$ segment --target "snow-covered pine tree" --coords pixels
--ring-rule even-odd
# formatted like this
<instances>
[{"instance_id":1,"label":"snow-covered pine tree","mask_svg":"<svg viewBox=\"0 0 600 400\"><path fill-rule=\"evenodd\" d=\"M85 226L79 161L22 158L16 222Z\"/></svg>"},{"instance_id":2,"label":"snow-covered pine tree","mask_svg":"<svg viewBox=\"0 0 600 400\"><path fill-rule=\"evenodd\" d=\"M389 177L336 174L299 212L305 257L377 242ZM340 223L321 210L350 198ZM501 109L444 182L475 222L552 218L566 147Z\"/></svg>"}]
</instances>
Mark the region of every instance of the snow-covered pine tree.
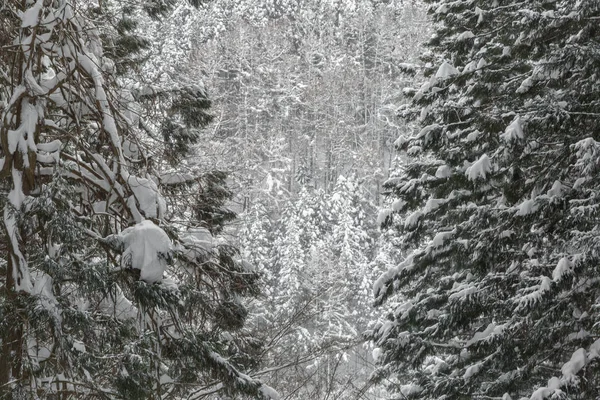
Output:
<instances>
[{"instance_id":1,"label":"snow-covered pine tree","mask_svg":"<svg viewBox=\"0 0 600 400\"><path fill-rule=\"evenodd\" d=\"M222 173L198 175L178 170L172 158L163 157L170 144L153 137L152 123L139 130L140 117L131 92L116 79L116 62L103 51L105 43L122 32L111 32L102 8L84 1L8 1L4 2L0 18L0 141L2 150L3 224L4 228L0 288L0 398L90 398L133 399L202 398L220 391L230 395L238 393L255 397L278 397L271 389L239 371L250 360L236 334L247 316L240 299L257 292L256 275L237 261L236 251L216 236L231 215L223 206L227 193ZM196 116L205 115L207 102L173 103L169 115L196 129L207 121L185 117L197 105ZM176 196L191 200L176 207L172 199Z\"/></svg>"},{"instance_id":2,"label":"snow-covered pine tree","mask_svg":"<svg viewBox=\"0 0 600 400\"><path fill-rule=\"evenodd\" d=\"M372 238L369 234L369 227L365 220L365 212L368 208L364 199L365 195L361 191L361 187L355 176L346 177L339 176L329 201L329 211L332 216L332 229L327 239L327 245L332 253L329 269L336 286L340 286L341 292L346 295L345 302L352 316L348 316L348 320L360 333L365 329L371 313L370 299L372 280L370 273L369 259L373 248Z\"/></svg>"},{"instance_id":3,"label":"snow-covered pine tree","mask_svg":"<svg viewBox=\"0 0 600 400\"><path fill-rule=\"evenodd\" d=\"M430 41L429 80L415 93L413 113L420 118L422 129L398 145L412 154L424 154L405 166L401 175L388 182L388 187L398 199L394 216L407 258L382 276L374 286L377 305L398 293L402 299L388 318L368 335L376 342L381 366L376 378L390 378L391 386L405 398L434 399L591 399L600 396L599 368L600 332L598 328L600 284L598 276L599 247L598 234L600 135L599 32L600 5L597 1L495 0L427 1L438 30Z\"/></svg>"}]
</instances>

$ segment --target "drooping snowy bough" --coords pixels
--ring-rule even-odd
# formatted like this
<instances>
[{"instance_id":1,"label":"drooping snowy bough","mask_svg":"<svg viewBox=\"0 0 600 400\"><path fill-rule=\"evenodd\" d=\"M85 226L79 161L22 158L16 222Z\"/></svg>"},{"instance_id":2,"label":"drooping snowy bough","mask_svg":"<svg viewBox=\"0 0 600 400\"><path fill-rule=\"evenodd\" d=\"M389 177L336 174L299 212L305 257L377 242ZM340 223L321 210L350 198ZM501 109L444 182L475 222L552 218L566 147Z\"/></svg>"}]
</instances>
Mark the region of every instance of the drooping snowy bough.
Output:
<instances>
[{"instance_id":1,"label":"drooping snowy bough","mask_svg":"<svg viewBox=\"0 0 600 400\"><path fill-rule=\"evenodd\" d=\"M228 192L207 189L224 185L223 175L181 169L190 139L178 145L183 154L166 156L168 139L178 139L156 130L161 125L144 113L129 89L119 82L131 82L133 75L118 79L134 49L117 47L144 41L119 40L131 34L133 9L104 2L99 5L83 1L8 1L0 9L0 175L4 194L2 198L4 235L0 272L0 398L119 398L134 399L201 398L206 393L241 393L259 398L277 398L275 392L241 371L252 356L245 350L243 298L257 293L257 276L236 259L236 251L217 237L231 213L222 207ZM187 112L205 115L209 103L204 92L195 88L185 104ZM172 99L169 116L188 128L200 128L209 118L191 119L177 112ZM108 22L117 15L124 19L115 31ZM160 180L160 176L186 176L184 180ZM199 230L212 240L194 240Z\"/></svg>"}]
</instances>

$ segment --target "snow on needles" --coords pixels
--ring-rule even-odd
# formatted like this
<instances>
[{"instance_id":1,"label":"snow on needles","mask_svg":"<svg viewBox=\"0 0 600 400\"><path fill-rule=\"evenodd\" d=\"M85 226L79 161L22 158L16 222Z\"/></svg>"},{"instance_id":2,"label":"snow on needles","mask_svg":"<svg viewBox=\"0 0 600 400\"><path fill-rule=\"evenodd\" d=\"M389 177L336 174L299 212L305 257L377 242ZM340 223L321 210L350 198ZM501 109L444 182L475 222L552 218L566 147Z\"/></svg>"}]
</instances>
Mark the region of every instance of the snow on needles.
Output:
<instances>
[{"instance_id":1,"label":"snow on needles","mask_svg":"<svg viewBox=\"0 0 600 400\"><path fill-rule=\"evenodd\" d=\"M564 276L569 275L572 271L573 265L567 257L562 257L559 261L557 265L553 271L552 276L553 281L558 282L562 280Z\"/></svg>"},{"instance_id":2,"label":"snow on needles","mask_svg":"<svg viewBox=\"0 0 600 400\"><path fill-rule=\"evenodd\" d=\"M505 132L499 136L506 142L510 143L515 141L519 139L523 139L524 135L522 127L522 124L520 116L517 116L505 130Z\"/></svg>"},{"instance_id":3,"label":"snow on needles","mask_svg":"<svg viewBox=\"0 0 600 400\"><path fill-rule=\"evenodd\" d=\"M155 182L149 179L139 177L127 174L126 172L121 173L127 176L127 181L139 205L140 209L146 218L161 218L166 208L166 203L164 199L160 194L159 190Z\"/></svg>"},{"instance_id":4,"label":"snow on needles","mask_svg":"<svg viewBox=\"0 0 600 400\"><path fill-rule=\"evenodd\" d=\"M140 270L140 279L150 283L158 282L162 280L164 271L166 270L168 259L172 249L172 245L170 240L166 233L159 227L151 221L146 220L122 231L120 235L124 245L124 252L122 258L122 264L127 267Z\"/></svg>"},{"instance_id":5,"label":"snow on needles","mask_svg":"<svg viewBox=\"0 0 600 400\"><path fill-rule=\"evenodd\" d=\"M460 73L457 69L446 61L441 64L441 65L436 73L435 78L437 78L444 79Z\"/></svg>"},{"instance_id":6,"label":"snow on needles","mask_svg":"<svg viewBox=\"0 0 600 400\"><path fill-rule=\"evenodd\" d=\"M43 6L43 0L37 0L35 4L24 12L21 18L22 19L21 28L37 26L39 22L40 16L41 11Z\"/></svg>"},{"instance_id":7,"label":"snow on needles","mask_svg":"<svg viewBox=\"0 0 600 400\"><path fill-rule=\"evenodd\" d=\"M480 178L485 180L487 175L492 169L492 165L490 160L487 154L483 154L480 159L475 162L469 167L466 170L465 174L469 180L474 181Z\"/></svg>"}]
</instances>

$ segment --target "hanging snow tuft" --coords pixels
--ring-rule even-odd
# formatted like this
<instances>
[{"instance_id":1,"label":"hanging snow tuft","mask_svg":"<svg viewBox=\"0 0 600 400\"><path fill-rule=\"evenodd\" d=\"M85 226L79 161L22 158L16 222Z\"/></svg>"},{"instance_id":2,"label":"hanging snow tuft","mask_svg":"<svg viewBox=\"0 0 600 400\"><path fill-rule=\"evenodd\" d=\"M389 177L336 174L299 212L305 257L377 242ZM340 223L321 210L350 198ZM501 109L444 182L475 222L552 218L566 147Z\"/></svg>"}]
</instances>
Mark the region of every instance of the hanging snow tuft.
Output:
<instances>
[{"instance_id":1,"label":"hanging snow tuft","mask_svg":"<svg viewBox=\"0 0 600 400\"><path fill-rule=\"evenodd\" d=\"M412 384L401 385L400 388L400 392L403 396L407 397L414 396L420 394L423 390L423 389L420 385L411 383Z\"/></svg>"},{"instance_id":2,"label":"hanging snow tuft","mask_svg":"<svg viewBox=\"0 0 600 400\"><path fill-rule=\"evenodd\" d=\"M582 348L580 348L572 354L570 361L566 363L562 366L561 370L563 377L566 381L571 381L576 380L576 376L579 371L587 364L587 356L586 351Z\"/></svg>"},{"instance_id":3,"label":"hanging snow tuft","mask_svg":"<svg viewBox=\"0 0 600 400\"><path fill-rule=\"evenodd\" d=\"M595 359L600 357L600 339L598 339L590 346L589 353L589 360Z\"/></svg>"},{"instance_id":4,"label":"hanging snow tuft","mask_svg":"<svg viewBox=\"0 0 600 400\"><path fill-rule=\"evenodd\" d=\"M481 8L477 7L475 7L475 9L474 14L478 16L477 25L481 24L483 22L484 18L484 12Z\"/></svg>"},{"instance_id":5,"label":"hanging snow tuft","mask_svg":"<svg viewBox=\"0 0 600 400\"><path fill-rule=\"evenodd\" d=\"M146 218L161 218L166 209L166 203L159 190L155 182L151 180L135 176L129 175L127 181L139 205L139 208Z\"/></svg>"},{"instance_id":6,"label":"hanging snow tuft","mask_svg":"<svg viewBox=\"0 0 600 400\"><path fill-rule=\"evenodd\" d=\"M479 373L483 364L481 362L470 366L467 368L462 378L466 380Z\"/></svg>"},{"instance_id":7,"label":"hanging snow tuft","mask_svg":"<svg viewBox=\"0 0 600 400\"><path fill-rule=\"evenodd\" d=\"M524 135L522 128L522 125L520 116L517 116L505 130L505 132L499 136L506 142L510 143L515 141L519 139L523 139Z\"/></svg>"},{"instance_id":8,"label":"hanging snow tuft","mask_svg":"<svg viewBox=\"0 0 600 400\"><path fill-rule=\"evenodd\" d=\"M58 324L62 324L62 316L52 289L52 277L44 272L35 272L35 280L32 291L32 294L37 295L39 304L45 310L50 313Z\"/></svg>"},{"instance_id":9,"label":"hanging snow tuft","mask_svg":"<svg viewBox=\"0 0 600 400\"><path fill-rule=\"evenodd\" d=\"M454 231L447 231L443 232L438 232L432 240L429 246L432 248L437 248L443 246L446 241L456 232Z\"/></svg>"},{"instance_id":10,"label":"hanging snow tuft","mask_svg":"<svg viewBox=\"0 0 600 400\"><path fill-rule=\"evenodd\" d=\"M492 322L487 327L484 331L475 333L472 339L468 340L465 344L467 347L477 342L485 340L494 336L502 333L504 329L505 325L497 325Z\"/></svg>"},{"instance_id":11,"label":"hanging snow tuft","mask_svg":"<svg viewBox=\"0 0 600 400\"><path fill-rule=\"evenodd\" d=\"M37 0L35 4L24 12L21 19L22 19L21 27L24 28L37 26L39 22L40 16L41 11L43 6L43 0Z\"/></svg>"},{"instance_id":12,"label":"hanging snow tuft","mask_svg":"<svg viewBox=\"0 0 600 400\"><path fill-rule=\"evenodd\" d=\"M538 207L536 204L535 199L529 199L524 201L524 202L520 204L519 209L515 215L520 216L524 216L528 215L537 211Z\"/></svg>"},{"instance_id":13,"label":"hanging snow tuft","mask_svg":"<svg viewBox=\"0 0 600 400\"><path fill-rule=\"evenodd\" d=\"M384 209L379 211L376 223L379 228L383 225L387 225L392 219L392 210L388 209Z\"/></svg>"},{"instance_id":14,"label":"hanging snow tuft","mask_svg":"<svg viewBox=\"0 0 600 400\"><path fill-rule=\"evenodd\" d=\"M487 175L492 169L491 162L487 154L483 154L477 161L467 168L465 173L469 180L474 181L480 178L485 180Z\"/></svg>"},{"instance_id":15,"label":"hanging snow tuft","mask_svg":"<svg viewBox=\"0 0 600 400\"><path fill-rule=\"evenodd\" d=\"M457 37L457 41L464 41L475 37L475 35L470 31L466 31L462 33Z\"/></svg>"},{"instance_id":16,"label":"hanging snow tuft","mask_svg":"<svg viewBox=\"0 0 600 400\"><path fill-rule=\"evenodd\" d=\"M452 171L450 167L446 165L443 165L438 167L435 174L436 178L437 178L441 179L450 177L452 175Z\"/></svg>"},{"instance_id":17,"label":"hanging snow tuft","mask_svg":"<svg viewBox=\"0 0 600 400\"><path fill-rule=\"evenodd\" d=\"M404 224L405 229L412 229L416 227L420 219L423 215L424 214L420 211L416 211L411 214L405 219Z\"/></svg>"},{"instance_id":18,"label":"hanging snow tuft","mask_svg":"<svg viewBox=\"0 0 600 400\"><path fill-rule=\"evenodd\" d=\"M445 79L454 75L456 75L460 73L456 68L446 61L441 65L436 73L435 78Z\"/></svg>"},{"instance_id":19,"label":"hanging snow tuft","mask_svg":"<svg viewBox=\"0 0 600 400\"><path fill-rule=\"evenodd\" d=\"M554 282L560 282L564 277L572 272L573 266L571 262L567 257L563 257L559 261L552 274L552 278Z\"/></svg>"},{"instance_id":20,"label":"hanging snow tuft","mask_svg":"<svg viewBox=\"0 0 600 400\"><path fill-rule=\"evenodd\" d=\"M125 297L121 288L117 284L112 292L106 296L101 302L99 306L100 311L104 312L122 321L134 319L137 317L138 311L131 301Z\"/></svg>"},{"instance_id":21,"label":"hanging snow tuft","mask_svg":"<svg viewBox=\"0 0 600 400\"><path fill-rule=\"evenodd\" d=\"M534 85L533 81L531 77L529 77L524 80L516 91L516 93L521 94L528 92L533 86Z\"/></svg>"},{"instance_id":22,"label":"hanging snow tuft","mask_svg":"<svg viewBox=\"0 0 600 400\"><path fill-rule=\"evenodd\" d=\"M140 270L140 279L150 283L158 282L162 280L163 274L167 267L167 261L170 256L172 248L171 241L165 232L159 227L151 221L146 220L122 231L120 236L124 245L124 252L122 258L122 262L123 266Z\"/></svg>"},{"instance_id":23,"label":"hanging snow tuft","mask_svg":"<svg viewBox=\"0 0 600 400\"><path fill-rule=\"evenodd\" d=\"M551 197L561 197L562 193L562 185L560 181L558 180L556 180L553 185L551 189L548 190L547 195Z\"/></svg>"},{"instance_id":24,"label":"hanging snow tuft","mask_svg":"<svg viewBox=\"0 0 600 400\"><path fill-rule=\"evenodd\" d=\"M273 400L279 400L282 398L281 397L278 392L269 386L262 384L259 389L263 396L266 398Z\"/></svg>"}]
</instances>

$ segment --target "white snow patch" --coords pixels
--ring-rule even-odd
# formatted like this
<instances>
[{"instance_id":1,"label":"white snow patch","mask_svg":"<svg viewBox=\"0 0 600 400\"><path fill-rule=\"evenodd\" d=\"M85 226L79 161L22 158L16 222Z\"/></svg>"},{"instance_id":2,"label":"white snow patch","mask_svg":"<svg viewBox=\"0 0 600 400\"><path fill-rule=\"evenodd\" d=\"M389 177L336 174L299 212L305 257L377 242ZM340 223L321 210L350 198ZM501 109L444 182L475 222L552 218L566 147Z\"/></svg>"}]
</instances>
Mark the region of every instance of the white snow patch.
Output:
<instances>
[{"instance_id":1,"label":"white snow patch","mask_svg":"<svg viewBox=\"0 0 600 400\"><path fill-rule=\"evenodd\" d=\"M540 279L539 293L544 293L549 291L551 287L551 282L550 278L546 277L547 276L543 276Z\"/></svg>"},{"instance_id":2,"label":"white snow patch","mask_svg":"<svg viewBox=\"0 0 600 400\"><path fill-rule=\"evenodd\" d=\"M277 391L269 386L262 384L259 389L260 391L263 395L264 396L273 400L277 400L281 399L281 397Z\"/></svg>"},{"instance_id":3,"label":"white snow patch","mask_svg":"<svg viewBox=\"0 0 600 400\"><path fill-rule=\"evenodd\" d=\"M392 217L392 210L388 209L384 209L379 211L376 223L379 227L389 219Z\"/></svg>"},{"instance_id":4,"label":"white snow patch","mask_svg":"<svg viewBox=\"0 0 600 400\"><path fill-rule=\"evenodd\" d=\"M447 363L442 359L433 355L432 357L428 357L428 360L425 362L429 364L424 368L424 372L436 376L440 374L441 372L446 371L449 367Z\"/></svg>"},{"instance_id":5,"label":"white snow patch","mask_svg":"<svg viewBox=\"0 0 600 400\"><path fill-rule=\"evenodd\" d=\"M516 116L509 126L506 128L504 133L500 135L501 139L508 143L510 143L519 139L523 139L524 135L522 127L522 124L520 116Z\"/></svg>"},{"instance_id":6,"label":"white snow patch","mask_svg":"<svg viewBox=\"0 0 600 400\"><path fill-rule=\"evenodd\" d=\"M155 182L149 179L129 175L127 181L139 205L140 210L143 212L146 218L161 218L166 209L166 202L160 193Z\"/></svg>"},{"instance_id":7,"label":"white snow patch","mask_svg":"<svg viewBox=\"0 0 600 400\"><path fill-rule=\"evenodd\" d=\"M435 248L437 248L443 246L446 241L454 234L454 231L447 231L445 232L438 232L433 239L430 244L430 247Z\"/></svg>"},{"instance_id":8,"label":"white snow patch","mask_svg":"<svg viewBox=\"0 0 600 400\"><path fill-rule=\"evenodd\" d=\"M444 3L439 6L438 7L435 12L435 14L444 14L448 12L449 10L448 5Z\"/></svg>"},{"instance_id":9,"label":"white snow patch","mask_svg":"<svg viewBox=\"0 0 600 400\"><path fill-rule=\"evenodd\" d=\"M401 199L396 199L392 204L392 210L396 212L398 212L402 210L406 204L406 202L405 201ZM378 224L379 222L379 216L378 218Z\"/></svg>"},{"instance_id":10,"label":"white snow patch","mask_svg":"<svg viewBox=\"0 0 600 400\"><path fill-rule=\"evenodd\" d=\"M431 124L427 126L426 126L420 130L418 134L413 138L415 139L419 139L425 137L425 140L427 140L429 134L434 130L439 129L442 127L438 124Z\"/></svg>"},{"instance_id":11,"label":"white snow patch","mask_svg":"<svg viewBox=\"0 0 600 400\"><path fill-rule=\"evenodd\" d=\"M578 372L586 365L588 361L586 351L582 348L578 348L572 355L570 360L562 366L561 371L565 380L570 381L575 380Z\"/></svg>"},{"instance_id":12,"label":"white snow patch","mask_svg":"<svg viewBox=\"0 0 600 400\"><path fill-rule=\"evenodd\" d=\"M466 31L462 33L457 37L457 41L464 41L475 37L475 35L470 31Z\"/></svg>"},{"instance_id":13,"label":"white snow patch","mask_svg":"<svg viewBox=\"0 0 600 400\"><path fill-rule=\"evenodd\" d=\"M404 385L400 385L400 391L403 396L407 397L419 394L423 391L423 388L419 385L412 383Z\"/></svg>"},{"instance_id":14,"label":"white snow patch","mask_svg":"<svg viewBox=\"0 0 600 400\"><path fill-rule=\"evenodd\" d=\"M553 185L551 189L548 190L547 195L553 197L561 197L562 191L562 187L563 187L560 181L558 180L556 180Z\"/></svg>"},{"instance_id":15,"label":"white snow patch","mask_svg":"<svg viewBox=\"0 0 600 400\"><path fill-rule=\"evenodd\" d=\"M462 299L473 294L477 292L477 288L475 286L464 284L462 284L457 287L452 289L452 293L449 297L450 300L457 299Z\"/></svg>"},{"instance_id":16,"label":"white snow patch","mask_svg":"<svg viewBox=\"0 0 600 400\"><path fill-rule=\"evenodd\" d=\"M480 371L483 364L483 363L480 362L475 364L468 367L465 372L463 376L463 379L469 379Z\"/></svg>"},{"instance_id":17,"label":"white snow patch","mask_svg":"<svg viewBox=\"0 0 600 400\"><path fill-rule=\"evenodd\" d=\"M411 229L417 226L419 220L422 216L424 214L420 211L416 211L411 214L405 219L404 224L405 229Z\"/></svg>"},{"instance_id":18,"label":"white snow patch","mask_svg":"<svg viewBox=\"0 0 600 400\"><path fill-rule=\"evenodd\" d=\"M436 199L430 198L426 203L425 207L423 209L423 214L428 214L428 213L436 210L437 209L447 201L444 199Z\"/></svg>"},{"instance_id":19,"label":"white snow patch","mask_svg":"<svg viewBox=\"0 0 600 400\"><path fill-rule=\"evenodd\" d=\"M138 311L131 301L124 296L122 290L119 286L115 286L115 292L108 295L108 297L103 299L99 306L100 310L120 320L136 319Z\"/></svg>"},{"instance_id":20,"label":"white snow patch","mask_svg":"<svg viewBox=\"0 0 600 400\"><path fill-rule=\"evenodd\" d=\"M555 390L545 387L543 387L538 389L531 395L530 400L543 400L548 398L554 394Z\"/></svg>"},{"instance_id":21,"label":"white snow patch","mask_svg":"<svg viewBox=\"0 0 600 400\"><path fill-rule=\"evenodd\" d=\"M167 266L167 259L172 249L171 241L165 232L159 227L151 221L146 220L122 231L120 235L124 244L124 252L122 258L122 264L129 267L140 270L140 278L149 283L158 282L162 280L163 274Z\"/></svg>"},{"instance_id":22,"label":"white snow patch","mask_svg":"<svg viewBox=\"0 0 600 400\"><path fill-rule=\"evenodd\" d=\"M481 8L477 7L476 6L474 12L478 17L477 25L481 24L483 22L484 18L484 12ZM504 398L503 400L505 400Z\"/></svg>"},{"instance_id":23,"label":"white snow patch","mask_svg":"<svg viewBox=\"0 0 600 400\"><path fill-rule=\"evenodd\" d=\"M25 199L25 195L22 188L22 172L13 167L12 171L13 183L13 189L9 193L7 197L10 202L15 208L15 209L19 210Z\"/></svg>"},{"instance_id":24,"label":"white snow patch","mask_svg":"<svg viewBox=\"0 0 600 400\"><path fill-rule=\"evenodd\" d=\"M445 60L439 68L435 75L435 79L436 78L444 79L460 73L456 68L446 61Z\"/></svg>"},{"instance_id":25,"label":"white snow patch","mask_svg":"<svg viewBox=\"0 0 600 400\"><path fill-rule=\"evenodd\" d=\"M73 349L77 351L82 353L86 353L86 348L84 343L78 340L74 340L72 345Z\"/></svg>"},{"instance_id":26,"label":"white snow patch","mask_svg":"<svg viewBox=\"0 0 600 400\"><path fill-rule=\"evenodd\" d=\"M533 80L531 77L529 77L524 80L516 91L516 93L521 94L528 92L533 86L534 85Z\"/></svg>"},{"instance_id":27,"label":"white snow patch","mask_svg":"<svg viewBox=\"0 0 600 400\"><path fill-rule=\"evenodd\" d=\"M547 384L548 388L552 390L556 390L560 388L561 384L561 382L559 378L557 377L553 377L549 379Z\"/></svg>"},{"instance_id":28,"label":"white snow patch","mask_svg":"<svg viewBox=\"0 0 600 400\"><path fill-rule=\"evenodd\" d=\"M483 154L477 161L467 168L465 173L469 180L474 181L479 178L486 179L487 174L491 171L492 167L491 162L487 154Z\"/></svg>"},{"instance_id":29,"label":"white snow patch","mask_svg":"<svg viewBox=\"0 0 600 400\"><path fill-rule=\"evenodd\" d=\"M160 176L160 181L162 184L171 185L194 181L195 179L193 175L186 173L172 172L168 172L170 173L165 173Z\"/></svg>"},{"instance_id":30,"label":"white snow patch","mask_svg":"<svg viewBox=\"0 0 600 400\"><path fill-rule=\"evenodd\" d=\"M34 337L30 337L27 342L28 354L34 363L42 362L48 359L52 354L51 349L44 345L38 343Z\"/></svg>"},{"instance_id":31,"label":"white snow patch","mask_svg":"<svg viewBox=\"0 0 600 400\"><path fill-rule=\"evenodd\" d=\"M481 135L481 132L478 130L474 130L468 134L465 140L468 142L472 142L477 140Z\"/></svg>"},{"instance_id":32,"label":"white snow patch","mask_svg":"<svg viewBox=\"0 0 600 400\"><path fill-rule=\"evenodd\" d=\"M520 204L519 209L515 215L520 216L525 216L535 212L539 208L537 207L535 199L529 199L524 201L524 202Z\"/></svg>"},{"instance_id":33,"label":"white snow patch","mask_svg":"<svg viewBox=\"0 0 600 400\"><path fill-rule=\"evenodd\" d=\"M397 267L393 267L389 269L378 278L373 285L373 292L376 297L380 296L385 284L392 279L403 270L411 270L413 267L414 254L411 254L403 260Z\"/></svg>"},{"instance_id":34,"label":"white snow patch","mask_svg":"<svg viewBox=\"0 0 600 400\"><path fill-rule=\"evenodd\" d=\"M578 178L573 185L573 189L577 189L584 184L587 180L587 178L581 177L582 178Z\"/></svg>"},{"instance_id":35,"label":"white snow patch","mask_svg":"<svg viewBox=\"0 0 600 400\"><path fill-rule=\"evenodd\" d=\"M165 385L173 383L175 381L167 374L162 374L159 378L159 384L161 385Z\"/></svg>"},{"instance_id":36,"label":"white snow patch","mask_svg":"<svg viewBox=\"0 0 600 400\"><path fill-rule=\"evenodd\" d=\"M474 71L477 69L477 62L473 60L472 60L464 66L463 70L463 74Z\"/></svg>"},{"instance_id":37,"label":"white snow patch","mask_svg":"<svg viewBox=\"0 0 600 400\"><path fill-rule=\"evenodd\" d=\"M591 360L600 357L600 339L597 339L590 347L589 351L589 355L588 359Z\"/></svg>"},{"instance_id":38,"label":"white snow patch","mask_svg":"<svg viewBox=\"0 0 600 400\"><path fill-rule=\"evenodd\" d=\"M554 282L560 282L565 276L570 274L573 269L573 265L567 257L562 257L559 261L552 274L552 278Z\"/></svg>"},{"instance_id":39,"label":"white snow patch","mask_svg":"<svg viewBox=\"0 0 600 400\"><path fill-rule=\"evenodd\" d=\"M492 322L487 327L484 331L475 333L472 339L471 339L466 342L466 346L469 346L475 343L489 338L502 333L504 329L505 325L504 324L500 325L496 325L496 324Z\"/></svg>"},{"instance_id":40,"label":"white snow patch","mask_svg":"<svg viewBox=\"0 0 600 400\"><path fill-rule=\"evenodd\" d=\"M178 292L179 288L179 287L176 281L170 277L166 277L168 278L165 278L161 281L160 286L164 289L168 291L173 291Z\"/></svg>"},{"instance_id":41,"label":"white snow patch","mask_svg":"<svg viewBox=\"0 0 600 400\"><path fill-rule=\"evenodd\" d=\"M438 167L435 174L436 178L437 178L441 179L450 177L452 175L452 171L450 167L446 165L443 165Z\"/></svg>"},{"instance_id":42,"label":"white snow patch","mask_svg":"<svg viewBox=\"0 0 600 400\"><path fill-rule=\"evenodd\" d=\"M58 303L53 293L51 276L42 271L35 271L34 274L35 281L33 287L32 294L37 295L40 306L52 314L55 319L59 324L62 322L62 318L58 304Z\"/></svg>"},{"instance_id":43,"label":"white snow patch","mask_svg":"<svg viewBox=\"0 0 600 400\"><path fill-rule=\"evenodd\" d=\"M181 239L184 245L183 253L189 260L193 260L198 257L202 257L214 247L214 238L208 229L199 227L191 229L184 235L182 235Z\"/></svg>"},{"instance_id":44,"label":"white snow patch","mask_svg":"<svg viewBox=\"0 0 600 400\"><path fill-rule=\"evenodd\" d=\"M40 18L40 14L43 6L43 0L37 0L35 4L24 12L21 19L22 19L21 27L24 28L37 26Z\"/></svg>"},{"instance_id":45,"label":"white snow patch","mask_svg":"<svg viewBox=\"0 0 600 400\"><path fill-rule=\"evenodd\" d=\"M375 347L372 352L372 356L374 361L377 362L381 356L382 352L382 349L378 347Z\"/></svg>"}]
</instances>

